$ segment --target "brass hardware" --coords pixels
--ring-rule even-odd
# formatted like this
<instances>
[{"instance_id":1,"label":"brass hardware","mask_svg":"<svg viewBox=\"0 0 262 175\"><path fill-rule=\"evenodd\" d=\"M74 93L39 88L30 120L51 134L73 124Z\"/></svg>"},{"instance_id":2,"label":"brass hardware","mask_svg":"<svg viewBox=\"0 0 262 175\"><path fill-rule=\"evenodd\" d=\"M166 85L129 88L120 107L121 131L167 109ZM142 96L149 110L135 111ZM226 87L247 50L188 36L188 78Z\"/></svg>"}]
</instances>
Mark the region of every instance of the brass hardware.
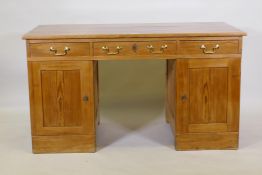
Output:
<instances>
[{"instance_id":1,"label":"brass hardware","mask_svg":"<svg viewBox=\"0 0 262 175\"><path fill-rule=\"evenodd\" d=\"M110 52L110 50L108 46L102 46L102 50L105 52L106 52L107 55L115 55L119 54L121 49L123 48L119 46L116 47L116 51L114 52Z\"/></svg>"},{"instance_id":2,"label":"brass hardware","mask_svg":"<svg viewBox=\"0 0 262 175\"><path fill-rule=\"evenodd\" d=\"M58 52L57 49L56 49L51 46L49 50L54 53L55 56L62 56L67 55L68 51L70 51L70 48L68 47L64 47L64 52L62 53L56 53Z\"/></svg>"},{"instance_id":3,"label":"brass hardware","mask_svg":"<svg viewBox=\"0 0 262 175\"><path fill-rule=\"evenodd\" d=\"M204 54L212 54L216 53L216 50L219 49L220 45L219 47L219 44L215 44L217 45L211 49L213 50L208 50L206 46L205 45L201 45L201 47L200 47L203 51Z\"/></svg>"},{"instance_id":4,"label":"brass hardware","mask_svg":"<svg viewBox=\"0 0 262 175\"><path fill-rule=\"evenodd\" d=\"M83 101L87 102L88 100L88 96L83 96Z\"/></svg>"},{"instance_id":5,"label":"brass hardware","mask_svg":"<svg viewBox=\"0 0 262 175\"><path fill-rule=\"evenodd\" d=\"M183 101L187 100L187 96L186 95L182 95L184 96L181 96L181 100Z\"/></svg>"},{"instance_id":6,"label":"brass hardware","mask_svg":"<svg viewBox=\"0 0 262 175\"><path fill-rule=\"evenodd\" d=\"M166 43L165 45L163 45L161 46L159 51L155 51L155 47L154 49L153 45L147 45L147 50L148 48L150 52L154 54L159 54L164 53L164 49L168 48L167 47Z\"/></svg>"}]
</instances>

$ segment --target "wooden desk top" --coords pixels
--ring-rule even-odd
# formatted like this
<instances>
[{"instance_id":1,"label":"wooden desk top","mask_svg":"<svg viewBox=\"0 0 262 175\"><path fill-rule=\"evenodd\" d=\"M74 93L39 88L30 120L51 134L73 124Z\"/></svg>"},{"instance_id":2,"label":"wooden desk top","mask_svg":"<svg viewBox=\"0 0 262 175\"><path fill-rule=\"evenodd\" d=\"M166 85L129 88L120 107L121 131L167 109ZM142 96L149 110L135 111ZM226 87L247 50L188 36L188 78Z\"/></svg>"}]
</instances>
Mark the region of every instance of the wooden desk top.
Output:
<instances>
[{"instance_id":1,"label":"wooden desk top","mask_svg":"<svg viewBox=\"0 0 262 175\"><path fill-rule=\"evenodd\" d=\"M157 24L151 23L146 24L86 24L46 25L41 25L37 27L28 33L23 36L23 39L69 39L102 38L125 38L129 37L133 38L150 37L190 37L213 36L243 36L247 34L225 23L161 23Z\"/></svg>"}]
</instances>

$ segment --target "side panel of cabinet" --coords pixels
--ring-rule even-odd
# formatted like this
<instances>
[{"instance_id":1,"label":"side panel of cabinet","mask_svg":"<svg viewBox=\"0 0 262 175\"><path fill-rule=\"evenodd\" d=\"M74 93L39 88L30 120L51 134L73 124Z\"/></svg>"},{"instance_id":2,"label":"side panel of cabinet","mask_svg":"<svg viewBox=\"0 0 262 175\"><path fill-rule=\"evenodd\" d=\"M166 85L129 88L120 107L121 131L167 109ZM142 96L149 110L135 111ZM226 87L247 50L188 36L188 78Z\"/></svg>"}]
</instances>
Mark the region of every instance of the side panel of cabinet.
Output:
<instances>
[{"instance_id":1,"label":"side panel of cabinet","mask_svg":"<svg viewBox=\"0 0 262 175\"><path fill-rule=\"evenodd\" d=\"M49 62L29 62L28 64L29 72L30 98L32 135L34 136L64 135L85 134L94 134L94 96L93 73L93 61L51 61Z\"/></svg>"}]
</instances>

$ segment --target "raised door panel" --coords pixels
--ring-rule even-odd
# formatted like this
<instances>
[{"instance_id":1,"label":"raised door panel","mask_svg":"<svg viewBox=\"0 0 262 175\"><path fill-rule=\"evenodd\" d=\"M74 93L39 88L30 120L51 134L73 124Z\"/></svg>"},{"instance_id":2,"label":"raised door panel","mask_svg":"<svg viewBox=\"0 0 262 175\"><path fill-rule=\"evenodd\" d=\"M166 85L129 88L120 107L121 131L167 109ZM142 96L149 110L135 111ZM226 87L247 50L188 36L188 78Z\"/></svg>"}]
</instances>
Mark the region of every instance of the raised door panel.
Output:
<instances>
[{"instance_id":1,"label":"raised door panel","mask_svg":"<svg viewBox=\"0 0 262 175\"><path fill-rule=\"evenodd\" d=\"M196 60L192 59L184 60L177 60L176 74L177 84L177 110L176 114L177 118L178 133L192 133L215 132L238 131L239 105L239 97L240 75L240 59L200 59Z\"/></svg>"},{"instance_id":2,"label":"raised door panel","mask_svg":"<svg viewBox=\"0 0 262 175\"><path fill-rule=\"evenodd\" d=\"M190 123L194 124L209 123L225 123L227 114L227 103L228 83L227 79L228 69L226 68L195 68L193 69L189 69L189 113Z\"/></svg>"},{"instance_id":3,"label":"raised door panel","mask_svg":"<svg viewBox=\"0 0 262 175\"><path fill-rule=\"evenodd\" d=\"M43 120L44 127L61 126L80 126L82 122L81 121L81 87L80 70L67 70L63 71L61 70L57 71L51 70L52 71L46 70L41 71L41 75L42 79L41 80L43 111Z\"/></svg>"},{"instance_id":4,"label":"raised door panel","mask_svg":"<svg viewBox=\"0 0 262 175\"><path fill-rule=\"evenodd\" d=\"M69 134L94 134L94 110L93 87L93 63L88 61L84 61L80 62L35 62L29 63L29 70L32 77L30 83L30 91L31 93L30 102L32 110L31 111L32 127L33 135L46 135Z\"/></svg>"}]
</instances>

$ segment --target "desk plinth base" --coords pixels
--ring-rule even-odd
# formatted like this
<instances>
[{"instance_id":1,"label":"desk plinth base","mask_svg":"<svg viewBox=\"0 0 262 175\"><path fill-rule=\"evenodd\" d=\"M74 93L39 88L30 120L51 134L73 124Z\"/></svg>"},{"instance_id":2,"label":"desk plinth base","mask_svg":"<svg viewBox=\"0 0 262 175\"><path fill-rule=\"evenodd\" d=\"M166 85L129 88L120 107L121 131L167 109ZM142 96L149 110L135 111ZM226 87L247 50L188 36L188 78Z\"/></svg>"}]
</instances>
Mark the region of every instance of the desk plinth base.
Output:
<instances>
[{"instance_id":1,"label":"desk plinth base","mask_svg":"<svg viewBox=\"0 0 262 175\"><path fill-rule=\"evenodd\" d=\"M194 150L213 150L228 149L233 150L238 149L238 134L237 132L234 132L230 133L206 133L186 134L177 134L175 140L175 149L179 151Z\"/></svg>"},{"instance_id":2,"label":"desk plinth base","mask_svg":"<svg viewBox=\"0 0 262 175\"><path fill-rule=\"evenodd\" d=\"M237 132L222 132L214 133L216 132L210 133L192 133L176 134L174 117L171 117L171 114L167 107L166 119L167 123L169 123L173 133L175 142L175 149L178 151L200 150L234 150L238 149L239 137L239 133Z\"/></svg>"},{"instance_id":3,"label":"desk plinth base","mask_svg":"<svg viewBox=\"0 0 262 175\"><path fill-rule=\"evenodd\" d=\"M67 136L32 136L32 143L33 153L66 153L70 152L70 153L91 152L96 152L95 135L69 135Z\"/></svg>"}]
</instances>

